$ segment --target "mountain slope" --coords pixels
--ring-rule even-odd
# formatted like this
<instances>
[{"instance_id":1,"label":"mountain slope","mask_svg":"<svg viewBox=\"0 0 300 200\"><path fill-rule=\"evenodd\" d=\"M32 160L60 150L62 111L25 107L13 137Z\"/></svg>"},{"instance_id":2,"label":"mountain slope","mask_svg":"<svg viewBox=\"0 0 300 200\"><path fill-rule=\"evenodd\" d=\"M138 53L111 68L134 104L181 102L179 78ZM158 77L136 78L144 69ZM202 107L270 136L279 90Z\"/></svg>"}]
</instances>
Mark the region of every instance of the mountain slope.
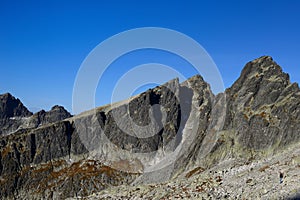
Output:
<instances>
[{"instance_id":1,"label":"mountain slope","mask_svg":"<svg viewBox=\"0 0 300 200\"><path fill-rule=\"evenodd\" d=\"M214 167L207 169L196 167L192 170L184 174L183 177L157 184L144 184L132 186L127 185L109 188L100 192L94 193L85 199L126 199L130 200L137 199L196 199L291 199L295 200L300 198L300 188L299 184L300 176L300 145L298 144L268 158L260 159L245 163L241 160L231 159L219 163ZM284 174L283 183L280 185L279 174L281 170Z\"/></svg>"}]
</instances>

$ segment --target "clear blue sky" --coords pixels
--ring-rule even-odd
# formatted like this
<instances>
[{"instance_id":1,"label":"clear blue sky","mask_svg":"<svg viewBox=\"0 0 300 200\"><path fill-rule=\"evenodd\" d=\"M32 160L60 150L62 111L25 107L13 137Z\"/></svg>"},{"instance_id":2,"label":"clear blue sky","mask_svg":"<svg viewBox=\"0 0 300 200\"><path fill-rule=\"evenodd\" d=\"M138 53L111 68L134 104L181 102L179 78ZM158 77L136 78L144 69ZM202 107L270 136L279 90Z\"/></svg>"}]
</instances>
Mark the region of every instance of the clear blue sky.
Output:
<instances>
[{"instance_id":1,"label":"clear blue sky","mask_svg":"<svg viewBox=\"0 0 300 200\"><path fill-rule=\"evenodd\" d=\"M17 97L29 108L35 111L42 108L47 110L56 104L64 105L71 112L73 84L78 70L83 60L92 49L102 41L115 34L133 28L153 26L173 29L181 32L191 37L200 43L210 54L220 70L226 87L230 86L238 77L245 63L262 55L271 55L284 70L290 74L292 81L300 82L300 1L293 0L281 1L171 1L60 1L53 0L45 1L21 1L0 0L0 93L10 92ZM97 105L108 103L107 94L97 94ZM169 56L151 51L148 57L156 57L161 61ZM151 61L143 52L144 58L139 55L138 60ZM111 89L108 83L107 90ZM134 60L135 56L129 59Z\"/></svg>"}]
</instances>

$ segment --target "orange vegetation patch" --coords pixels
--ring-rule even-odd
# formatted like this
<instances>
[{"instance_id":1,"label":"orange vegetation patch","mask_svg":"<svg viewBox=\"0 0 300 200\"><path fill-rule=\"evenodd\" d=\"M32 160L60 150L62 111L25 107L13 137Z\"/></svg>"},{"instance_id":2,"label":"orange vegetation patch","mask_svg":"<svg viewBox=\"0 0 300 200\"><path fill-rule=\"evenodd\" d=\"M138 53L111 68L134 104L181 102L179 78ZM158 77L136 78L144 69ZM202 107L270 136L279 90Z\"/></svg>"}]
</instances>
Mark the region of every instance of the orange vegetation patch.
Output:
<instances>
[{"instance_id":1,"label":"orange vegetation patch","mask_svg":"<svg viewBox=\"0 0 300 200\"><path fill-rule=\"evenodd\" d=\"M201 167L198 167L194 169L187 173L185 177L188 178L189 178L194 175L197 174L202 173L205 169Z\"/></svg>"},{"instance_id":2,"label":"orange vegetation patch","mask_svg":"<svg viewBox=\"0 0 300 200\"><path fill-rule=\"evenodd\" d=\"M265 112L261 112L260 115L262 118L266 118L266 116L267 116Z\"/></svg>"},{"instance_id":3,"label":"orange vegetation patch","mask_svg":"<svg viewBox=\"0 0 300 200\"><path fill-rule=\"evenodd\" d=\"M11 151L12 149L10 145L8 145L2 150L1 154L3 158L4 157L8 155Z\"/></svg>"},{"instance_id":4,"label":"orange vegetation patch","mask_svg":"<svg viewBox=\"0 0 300 200\"><path fill-rule=\"evenodd\" d=\"M136 159L130 161L128 160L122 160L116 161L111 163L112 168L116 169L116 170L125 172L130 173L142 172L144 168L143 165L140 160Z\"/></svg>"},{"instance_id":5,"label":"orange vegetation patch","mask_svg":"<svg viewBox=\"0 0 300 200\"><path fill-rule=\"evenodd\" d=\"M204 192L205 190L203 186L203 184L201 185L196 186L195 191L198 192Z\"/></svg>"},{"instance_id":6,"label":"orange vegetation patch","mask_svg":"<svg viewBox=\"0 0 300 200\"><path fill-rule=\"evenodd\" d=\"M102 172L97 168L97 164L96 161L91 162L89 161L86 162L77 162L73 163L70 167L66 167L58 171L52 171L51 173L51 177L55 179L60 177L61 176L73 177L74 176L80 174L90 176L96 175Z\"/></svg>"},{"instance_id":7,"label":"orange vegetation patch","mask_svg":"<svg viewBox=\"0 0 300 200\"><path fill-rule=\"evenodd\" d=\"M40 193L48 189L53 190L60 186L62 184L70 182L68 181L78 180L80 184L84 184L86 182L93 184L97 184L94 188L105 187L106 183L102 180L112 180L106 184L111 184L118 183L123 180L126 176L131 175L135 176L140 174L122 172L105 165L98 161L92 160L83 160L69 164L64 160L59 160L55 161L36 165L38 166L29 166L23 167L20 172L20 176L28 174L32 180L32 184L31 188L35 190L35 193ZM79 187L83 187L82 185Z\"/></svg>"},{"instance_id":8,"label":"orange vegetation patch","mask_svg":"<svg viewBox=\"0 0 300 200\"><path fill-rule=\"evenodd\" d=\"M52 189L69 179L71 179L76 176L81 180L88 180L94 177L94 178L102 174L106 174L105 175L113 178L117 178L119 174L116 171L109 167L95 161L91 160L86 160L88 161L81 161L73 163L71 166L67 166L61 165L60 167L64 167L55 172L55 168L59 167L58 163L56 163L50 164L52 163L43 164L43 166L38 169L35 169L35 172L37 172L41 173L45 171L49 171L49 174L41 181L39 183L37 192L39 193L45 190L46 189ZM61 161L64 162L66 161Z\"/></svg>"},{"instance_id":9,"label":"orange vegetation patch","mask_svg":"<svg viewBox=\"0 0 300 200\"><path fill-rule=\"evenodd\" d=\"M33 168L35 169L32 169L33 173L33 174L37 174L38 175L40 173L48 171L50 172L51 171L55 168L63 166L67 163L66 162L65 160L57 160L59 161L54 161L46 163L40 164L39 163L38 167ZM30 167L32 168L34 167Z\"/></svg>"},{"instance_id":10,"label":"orange vegetation patch","mask_svg":"<svg viewBox=\"0 0 300 200\"><path fill-rule=\"evenodd\" d=\"M271 168L267 165L259 169L260 172L264 172L266 169Z\"/></svg>"},{"instance_id":11,"label":"orange vegetation patch","mask_svg":"<svg viewBox=\"0 0 300 200\"><path fill-rule=\"evenodd\" d=\"M216 178L216 182L218 182L218 183L222 181L222 180L221 176L217 176Z\"/></svg>"},{"instance_id":12,"label":"orange vegetation patch","mask_svg":"<svg viewBox=\"0 0 300 200\"><path fill-rule=\"evenodd\" d=\"M246 182L247 184L252 182L252 179L248 179Z\"/></svg>"},{"instance_id":13,"label":"orange vegetation patch","mask_svg":"<svg viewBox=\"0 0 300 200\"><path fill-rule=\"evenodd\" d=\"M116 178L121 175L121 172L108 166L102 164L97 161L92 160L89 160L85 161L81 161L73 163L70 167L66 167L58 171L52 171L51 174L51 178L55 179L61 177L69 177L67 178L73 177L79 175L81 176L81 179L86 179L91 177L95 177L101 174L103 174L107 176L112 178ZM127 174L129 173L124 173Z\"/></svg>"}]
</instances>

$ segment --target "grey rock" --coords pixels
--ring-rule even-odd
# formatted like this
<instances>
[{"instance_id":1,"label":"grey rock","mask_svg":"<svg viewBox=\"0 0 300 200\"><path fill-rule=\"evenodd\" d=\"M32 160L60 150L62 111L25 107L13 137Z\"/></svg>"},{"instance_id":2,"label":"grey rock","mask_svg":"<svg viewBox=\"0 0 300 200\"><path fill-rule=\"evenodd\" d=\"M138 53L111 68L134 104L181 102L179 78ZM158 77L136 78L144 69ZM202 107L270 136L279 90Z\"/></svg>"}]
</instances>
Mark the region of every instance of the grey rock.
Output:
<instances>
[{"instance_id":1,"label":"grey rock","mask_svg":"<svg viewBox=\"0 0 300 200\"><path fill-rule=\"evenodd\" d=\"M9 93L5 93L7 94L0 95L0 135L9 132L16 130L20 125L20 118L24 117L28 117L32 115L32 113L24 106L20 100L14 97Z\"/></svg>"},{"instance_id":2,"label":"grey rock","mask_svg":"<svg viewBox=\"0 0 300 200\"><path fill-rule=\"evenodd\" d=\"M22 103L19 99L17 99L10 94L11 93L5 93L7 94L0 95L0 119L5 119L13 117L27 117L32 115L32 114Z\"/></svg>"},{"instance_id":3,"label":"grey rock","mask_svg":"<svg viewBox=\"0 0 300 200\"><path fill-rule=\"evenodd\" d=\"M235 129L238 140L245 147L257 150L279 147L284 147L289 144L299 141L300 137L298 130L299 130L300 94L299 87L295 84L291 84L289 78L288 74L283 73L279 65L273 61L271 57L264 56L247 64L242 72L241 77L234 83L232 87L226 90L227 100L227 115L225 129Z\"/></svg>"}]
</instances>

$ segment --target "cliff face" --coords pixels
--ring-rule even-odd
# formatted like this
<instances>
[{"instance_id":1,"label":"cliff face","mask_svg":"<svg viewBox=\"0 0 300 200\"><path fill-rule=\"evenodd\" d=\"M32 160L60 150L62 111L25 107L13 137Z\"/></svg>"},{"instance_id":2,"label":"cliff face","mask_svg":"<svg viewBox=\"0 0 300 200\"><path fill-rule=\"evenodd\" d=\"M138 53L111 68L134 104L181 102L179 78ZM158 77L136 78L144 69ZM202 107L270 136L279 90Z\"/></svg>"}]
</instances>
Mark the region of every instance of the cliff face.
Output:
<instances>
[{"instance_id":1,"label":"cliff face","mask_svg":"<svg viewBox=\"0 0 300 200\"><path fill-rule=\"evenodd\" d=\"M206 157L201 157L202 151L198 152L196 161L194 163L203 167L209 167L219 162L233 158L239 158L245 160L253 160L267 156L271 156L292 144L298 143L300 140L299 126L300 118L300 91L297 83L291 84L289 78L288 74L282 72L281 67L268 56L264 56L246 64L238 80L229 88L224 93L217 96L219 99L226 98L226 114L223 123L223 127L217 131L206 134L202 147L210 143L212 147ZM211 118L221 118L217 113L211 115Z\"/></svg>"},{"instance_id":2,"label":"cliff face","mask_svg":"<svg viewBox=\"0 0 300 200\"><path fill-rule=\"evenodd\" d=\"M299 131L300 129L299 123L300 117L300 91L297 83L291 84L289 78L288 74L282 72L281 67L274 62L271 57L265 56L248 63L243 70L239 79L234 83L232 87L226 90L227 111L224 129L224 134L229 133L234 133L231 137L235 146L239 145L243 150L240 156L247 155L245 151L251 152L252 156L259 154L272 154L288 145L299 141L300 137Z\"/></svg>"},{"instance_id":3,"label":"cliff face","mask_svg":"<svg viewBox=\"0 0 300 200\"><path fill-rule=\"evenodd\" d=\"M275 155L279 152L300 141L300 91L298 85L290 83L288 75L269 57L265 56L248 63L243 70L239 79L222 94L213 95L208 84L198 75L194 76L181 84L175 79L163 85L149 90L126 101L104 106L72 117L63 107L55 106L49 112L41 111L33 115L25 108L19 100L15 100L11 95L1 95L0 115L2 120L0 142L0 196L7 198L53 198L58 199L76 196L85 196L112 186L127 184L139 184L167 181L172 178L184 176L186 172L197 167L208 170L224 161L233 159L243 163Z\"/></svg>"},{"instance_id":4,"label":"cliff face","mask_svg":"<svg viewBox=\"0 0 300 200\"><path fill-rule=\"evenodd\" d=\"M288 74L282 72L282 69L273 61L271 57L263 57L247 64L242 73L240 78L234 83L232 87L226 90L226 94L228 99L228 116L226 119L225 129L235 129L238 139L242 146L257 150L268 148L283 147L294 141L299 141L300 136L299 132L300 128L299 119L300 121L300 93L298 83L291 84L289 78Z\"/></svg>"}]
</instances>

